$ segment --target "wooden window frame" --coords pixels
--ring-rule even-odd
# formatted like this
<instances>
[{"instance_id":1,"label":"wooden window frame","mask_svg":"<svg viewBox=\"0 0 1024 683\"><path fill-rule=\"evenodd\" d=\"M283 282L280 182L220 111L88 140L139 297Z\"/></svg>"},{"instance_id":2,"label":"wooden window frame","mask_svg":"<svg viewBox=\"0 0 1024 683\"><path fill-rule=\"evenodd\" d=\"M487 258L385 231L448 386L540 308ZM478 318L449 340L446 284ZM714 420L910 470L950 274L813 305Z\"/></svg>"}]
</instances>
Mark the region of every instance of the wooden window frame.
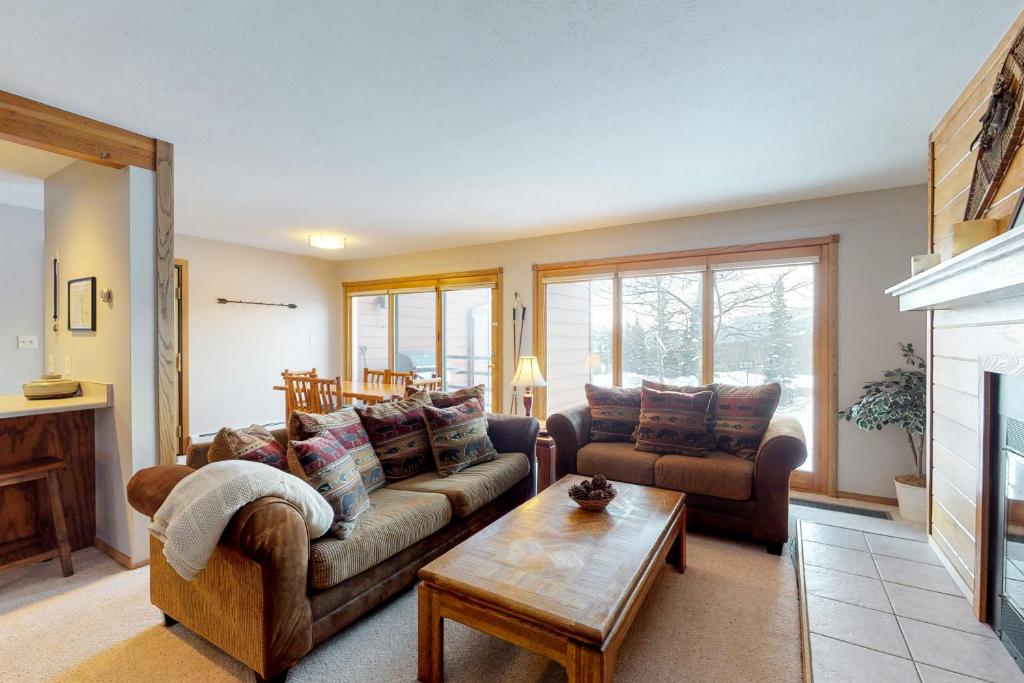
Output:
<instances>
[{"instance_id":1,"label":"wooden window frame","mask_svg":"<svg viewBox=\"0 0 1024 683\"><path fill-rule=\"evenodd\" d=\"M354 381L351 349L352 333L352 297L376 294L388 296L388 367L393 369L395 358L395 296L400 294L431 291L435 292L435 350L439 370L444 371L443 324L443 300L445 292L459 289L490 288L492 313L491 330L491 412L500 412L503 398L502 381L503 349L502 290L503 268L384 279L347 282L342 283L343 294L344 378Z\"/></svg>"},{"instance_id":2,"label":"wooden window frame","mask_svg":"<svg viewBox=\"0 0 1024 683\"><path fill-rule=\"evenodd\" d=\"M534 265L533 347L543 372L547 375L546 358L546 281L558 277L611 277L613 282L612 357L613 384L621 386L622 374L621 285L623 274L645 269L701 267L703 273L702 290L702 330L701 379L703 383L712 383L714 371L714 351L713 326L705 323L713 310L714 265L775 260L802 257L816 257L813 355L815 420L814 467L812 472L794 471L790 482L794 489L836 495L838 410L837 351L837 258L839 235L821 237L569 262ZM541 390L535 400L536 415L547 415L546 391Z\"/></svg>"}]
</instances>

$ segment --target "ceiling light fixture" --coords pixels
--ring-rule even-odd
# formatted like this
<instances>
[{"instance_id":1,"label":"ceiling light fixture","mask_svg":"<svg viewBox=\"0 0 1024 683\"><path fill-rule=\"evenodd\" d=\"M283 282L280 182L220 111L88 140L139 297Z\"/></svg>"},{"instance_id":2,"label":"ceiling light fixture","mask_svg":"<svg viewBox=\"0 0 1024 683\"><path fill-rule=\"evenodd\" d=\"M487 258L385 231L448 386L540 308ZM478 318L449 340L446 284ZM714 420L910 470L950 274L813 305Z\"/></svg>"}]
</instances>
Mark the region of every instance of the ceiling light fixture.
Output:
<instances>
[{"instance_id":1,"label":"ceiling light fixture","mask_svg":"<svg viewBox=\"0 0 1024 683\"><path fill-rule=\"evenodd\" d=\"M345 238L325 233L310 233L308 237L308 244L319 249L334 250L345 248L346 244Z\"/></svg>"}]
</instances>

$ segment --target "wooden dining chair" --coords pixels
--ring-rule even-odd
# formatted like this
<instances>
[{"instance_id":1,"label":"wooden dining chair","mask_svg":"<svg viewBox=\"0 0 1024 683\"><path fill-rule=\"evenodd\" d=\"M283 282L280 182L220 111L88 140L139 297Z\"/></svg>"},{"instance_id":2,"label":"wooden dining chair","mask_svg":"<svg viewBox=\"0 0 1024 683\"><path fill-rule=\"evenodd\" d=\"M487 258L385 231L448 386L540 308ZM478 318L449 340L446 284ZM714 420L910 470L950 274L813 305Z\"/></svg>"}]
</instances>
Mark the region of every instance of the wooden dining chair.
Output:
<instances>
[{"instance_id":1,"label":"wooden dining chair","mask_svg":"<svg viewBox=\"0 0 1024 683\"><path fill-rule=\"evenodd\" d=\"M388 369L378 370L374 369L364 368L363 373L363 381L367 383L391 383L391 371Z\"/></svg>"},{"instance_id":2,"label":"wooden dining chair","mask_svg":"<svg viewBox=\"0 0 1024 683\"><path fill-rule=\"evenodd\" d=\"M402 372L392 371L390 374L390 383L408 386L417 378L417 374L414 372Z\"/></svg>"},{"instance_id":3,"label":"wooden dining chair","mask_svg":"<svg viewBox=\"0 0 1024 683\"><path fill-rule=\"evenodd\" d=\"M340 377L332 378L312 378L311 381L317 395L317 399L319 406L318 412L325 414L340 410L343 406L344 396L342 390L342 386Z\"/></svg>"},{"instance_id":4,"label":"wooden dining chair","mask_svg":"<svg viewBox=\"0 0 1024 683\"><path fill-rule=\"evenodd\" d=\"M443 391L443 379L440 377L435 375L428 378L414 378L408 385L420 390L439 391Z\"/></svg>"},{"instance_id":5,"label":"wooden dining chair","mask_svg":"<svg viewBox=\"0 0 1024 683\"><path fill-rule=\"evenodd\" d=\"M286 368L281 374L282 378L288 375L299 377L318 377L316 368L313 368L307 371L299 370L290 370Z\"/></svg>"},{"instance_id":6,"label":"wooden dining chair","mask_svg":"<svg viewBox=\"0 0 1024 683\"><path fill-rule=\"evenodd\" d=\"M283 376L285 382L286 422L295 410L312 413L321 413L318 393L316 385L317 378L306 375L289 375Z\"/></svg>"}]
</instances>

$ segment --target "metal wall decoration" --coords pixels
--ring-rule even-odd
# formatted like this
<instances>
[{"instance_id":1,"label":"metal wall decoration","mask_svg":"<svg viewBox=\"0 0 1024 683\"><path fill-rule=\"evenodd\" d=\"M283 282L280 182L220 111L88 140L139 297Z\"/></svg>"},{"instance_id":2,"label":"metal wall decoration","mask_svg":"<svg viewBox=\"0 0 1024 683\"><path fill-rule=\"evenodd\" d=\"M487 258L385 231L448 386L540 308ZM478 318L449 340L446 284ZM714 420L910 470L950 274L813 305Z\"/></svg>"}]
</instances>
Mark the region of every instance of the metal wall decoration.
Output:
<instances>
[{"instance_id":1,"label":"metal wall decoration","mask_svg":"<svg viewBox=\"0 0 1024 683\"><path fill-rule=\"evenodd\" d=\"M1024 121L1022 110L1024 86L1024 31L1016 37L999 73L996 78L986 111L980 120L981 129L971 144L971 150L979 149L964 216L965 220L973 220L983 216L991 204L1009 165L1020 145Z\"/></svg>"},{"instance_id":2,"label":"metal wall decoration","mask_svg":"<svg viewBox=\"0 0 1024 683\"><path fill-rule=\"evenodd\" d=\"M297 304L291 303L278 303L254 301L234 300L223 298L217 298L217 304L227 304L231 303L236 304L253 305L268 306L283 307L291 309L296 309L298 308Z\"/></svg>"}]
</instances>

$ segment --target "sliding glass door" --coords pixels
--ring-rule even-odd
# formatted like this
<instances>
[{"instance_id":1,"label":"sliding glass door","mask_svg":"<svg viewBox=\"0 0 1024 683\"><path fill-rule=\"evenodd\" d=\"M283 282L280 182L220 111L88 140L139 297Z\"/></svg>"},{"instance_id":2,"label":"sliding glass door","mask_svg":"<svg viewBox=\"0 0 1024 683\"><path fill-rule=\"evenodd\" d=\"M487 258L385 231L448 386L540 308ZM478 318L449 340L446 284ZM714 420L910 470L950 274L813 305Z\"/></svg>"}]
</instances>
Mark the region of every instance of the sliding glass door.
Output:
<instances>
[{"instance_id":1,"label":"sliding glass door","mask_svg":"<svg viewBox=\"0 0 1024 683\"><path fill-rule=\"evenodd\" d=\"M781 399L777 412L794 416L801 422L807 440L809 455L801 469L813 472L814 418L814 298L815 264L792 264L787 265L746 267L742 265L717 268L713 271L714 287L714 382L743 386L775 382L781 385Z\"/></svg>"},{"instance_id":2,"label":"sliding glass door","mask_svg":"<svg viewBox=\"0 0 1024 683\"><path fill-rule=\"evenodd\" d=\"M834 341L835 241L828 238L778 246L760 245L748 250L734 247L694 254L681 252L574 264L537 266L537 350L548 384L540 402L540 414L550 414L585 399L584 384L640 386L645 379L682 387L716 382L739 386L779 382L782 390L778 413L797 417L805 433L810 456L793 478L794 487L823 491L834 485L835 418Z\"/></svg>"},{"instance_id":3,"label":"sliding glass door","mask_svg":"<svg viewBox=\"0 0 1024 683\"><path fill-rule=\"evenodd\" d=\"M447 390L485 384L488 409L500 410L500 365L497 360L500 349L501 328L498 302L500 295L500 271L481 271L474 273L433 276L422 278L345 284L346 320L346 378L361 380L364 368L411 372L420 377L440 377Z\"/></svg>"},{"instance_id":4,"label":"sliding glass door","mask_svg":"<svg viewBox=\"0 0 1024 683\"><path fill-rule=\"evenodd\" d=\"M495 360L492 332L493 311L492 290L488 288L469 288L442 291L443 321L443 349L445 386L450 390L472 387L481 384L485 384L487 401L491 402L493 383L492 371Z\"/></svg>"}]
</instances>

